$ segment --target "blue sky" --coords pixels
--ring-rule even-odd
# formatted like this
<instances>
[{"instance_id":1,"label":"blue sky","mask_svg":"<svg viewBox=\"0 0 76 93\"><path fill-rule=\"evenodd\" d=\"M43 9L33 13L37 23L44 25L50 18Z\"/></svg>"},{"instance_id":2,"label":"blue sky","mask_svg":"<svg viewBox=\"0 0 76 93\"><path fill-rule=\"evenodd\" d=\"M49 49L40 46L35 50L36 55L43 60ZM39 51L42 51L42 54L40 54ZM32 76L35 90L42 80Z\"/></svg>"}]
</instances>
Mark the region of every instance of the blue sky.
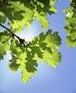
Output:
<instances>
[{"instance_id":1,"label":"blue sky","mask_svg":"<svg viewBox=\"0 0 76 93\"><path fill-rule=\"evenodd\" d=\"M53 30L54 31L59 31L60 36L61 34L62 41L62 45L60 50L62 54L62 60L60 64L56 69L52 68L46 64L41 64L39 65L37 74L30 79L26 84L24 84L21 82L21 78L19 77L21 77L19 72L13 73L9 70L8 66L7 62L8 64L8 58L9 57L5 56L3 61L0 62L0 93L76 93L76 71L75 73L76 69L76 56L75 58L76 52L76 48L67 48L66 44L65 43L65 37L66 37L64 28L65 24L65 16L62 10L68 6L69 6L68 0L58 0L58 1L56 5L56 6L58 10L59 11L55 14L51 16L53 17L49 17L50 21L48 22L50 22L50 26ZM37 33L38 32L40 24L35 22L32 25L31 30L32 28L34 35L36 30Z\"/></svg>"}]
</instances>

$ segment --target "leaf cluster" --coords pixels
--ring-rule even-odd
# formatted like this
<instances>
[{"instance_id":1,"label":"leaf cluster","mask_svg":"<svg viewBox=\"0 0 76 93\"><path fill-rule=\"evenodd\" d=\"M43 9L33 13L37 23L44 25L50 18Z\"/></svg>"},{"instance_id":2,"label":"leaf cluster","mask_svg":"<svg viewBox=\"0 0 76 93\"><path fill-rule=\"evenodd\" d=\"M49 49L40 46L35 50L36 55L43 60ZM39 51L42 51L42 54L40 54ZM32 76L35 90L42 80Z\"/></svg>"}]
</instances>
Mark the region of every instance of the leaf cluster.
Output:
<instances>
[{"instance_id":1,"label":"leaf cluster","mask_svg":"<svg viewBox=\"0 0 76 93\"><path fill-rule=\"evenodd\" d=\"M30 25L33 20L37 20L41 23L44 28L47 28L48 26L48 21L46 17L46 16L49 12L49 14L54 14L52 13L56 12L56 7L55 9L54 5L56 1L57 0L2 0L4 1L0 0L0 23L2 23L6 22L7 17L8 18L10 26L11 26L11 28L17 31L21 31L24 27L26 24L26 26L30 26Z\"/></svg>"},{"instance_id":2,"label":"leaf cluster","mask_svg":"<svg viewBox=\"0 0 76 93\"><path fill-rule=\"evenodd\" d=\"M16 38L12 38L10 35L6 35L6 32L0 32L0 50L1 48L0 53L0 58L1 60L6 53L6 51L10 51L12 59L11 57L11 60L8 61L10 61L9 66L12 71L17 71L18 69L21 73L22 77L22 81L24 82L28 80L29 80L30 77L35 73L36 73L38 65L38 60L41 60L41 62L48 63L50 66L55 67L58 65L61 59L61 55L59 51L58 53L58 50L60 46L61 42L61 38L59 36L57 32L52 33L50 29L49 31L45 33L41 33L39 36L35 37L33 41L32 41L27 44L25 45L27 46L22 46ZM9 42L10 40L10 44Z\"/></svg>"},{"instance_id":3,"label":"leaf cluster","mask_svg":"<svg viewBox=\"0 0 76 93\"><path fill-rule=\"evenodd\" d=\"M65 14L66 12L66 24L65 28L67 33L67 45L70 47L76 47L76 0L72 0L70 4L70 7L66 9Z\"/></svg>"}]
</instances>

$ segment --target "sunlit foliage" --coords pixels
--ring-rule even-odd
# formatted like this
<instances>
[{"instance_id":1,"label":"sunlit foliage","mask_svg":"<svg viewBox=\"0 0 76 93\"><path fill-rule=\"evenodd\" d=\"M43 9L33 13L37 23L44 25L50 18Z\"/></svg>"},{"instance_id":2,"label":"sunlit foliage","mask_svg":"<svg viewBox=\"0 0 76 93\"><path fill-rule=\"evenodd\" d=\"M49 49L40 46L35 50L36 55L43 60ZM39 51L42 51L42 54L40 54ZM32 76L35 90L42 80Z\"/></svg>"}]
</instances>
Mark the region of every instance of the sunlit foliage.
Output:
<instances>
[{"instance_id":1,"label":"sunlit foliage","mask_svg":"<svg viewBox=\"0 0 76 93\"><path fill-rule=\"evenodd\" d=\"M11 26L11 28L17 31L21 31L26 24L26 26L30 26L30 25L33 20L37 20L41 23L44 28L47 28L48 26L48 21L46 15L49 14L51 15L52 14L57 11L56 10L56 9L54 5L56 1L57 0L0 0L0 23L4 22L3 23L7 20L5 19L8 18L10 22L9 22Z\"/></svg>"},{"instance_id":2,"label":"sunlit foliage","mask_svg":"<svg viewBox=\"0 0 76 93\"><path fill-rule=\"evenodd\" d=\"M67 34L67 45L70 47L76 47L76 0L71 0L70 7L65 10L66 16L66 27L65 27Z\"/></svg>"},{"instance_id":3,"label":"sunlit foliage","mask_svg":"<svg viewBox=\"0 0 76 93\"><path fill-rule=\"evenodd\" d=\"M21 77L23 82L25 82L31 78L33 74L35 74L37 71L38 66L38 62L41 62L46 63L52 67L56 67L59 63L61 59L61 54L59 51L59 50L61 43L61 39L57 32L53 32L50 29L45 32L39 34L39 36L36 36L33 40L28 42L24 39L21 38L15 34L16 32L21 31L24 27L25 26L30 26L33 20L36 20L40 22L43 28L48 28L49 22L48 24L47 14L51 15L52 14L56 12L56 9L54 5L56 1L57 0L0 0L0 26L2 26L5 30L4 32L0 31L0 59L1 61L4 57L5 54L6 56L7 51L10 51L11 58L9 61L9 68L13 71L18 71L18 69L21 73ZM76 47L76 11L76 0L71 0L70 3L71 1L70 7L65 11L66 15L66 28L65 26L67 33L67 40L68 46L75 47ZM5 27L4 24L7 20L8 18L8 23L10 28Z\"/></svg>"},{"instance_id":4,"label":"sunlit foliage","mask_svg":"<svg viewBox=\"0 0 76 93\"><path fill-rule=\"evenodd\" d=\"M22 39L18 36L15 33L23 30L24 26L30 26L33 20L36 20L40 22L43 28L48 28L49 25L47 17L48 13L50 15L56 12L55 4L56 0L0 0L0 26L2 26L5 30L4 32L0 31L0 60L2 60L7 53L9 51L10 51L11 59L9 61L9 68L13 71L17 71L18 69L21 73L23 83L24 82L25 82L35 73L36 73L38 65L39 59L41 62L48 63L50 66L55 67L59 64L59 63L61 59L61 55L59 51L58 50L60 46L61 42L61 38L59 36L57 32L52 33L52 31L51 30L44 32L46 33L41 33L39 36L35 37L32 41L28 42L27 43L25 39ZM7 21L10 28L9 29L3 25L6 21Z\"/></svg>"},{"instance_id":5,"label":"sunlit foliage","mask_svg":"<svg viewBox=\"0 0 76 93\"><path fill-rule=\"evenodd\" d=\"M3 59L3 57L6 53L7 50L10 51L11 57L12 57L9 64L10 69L14 71L19 70L21 71L22 76L22 80L23 82L28 80L37 70L38 64L38 60L41 60L41 62L48 63L50 66L55 67L58 65L61 59L61 55L59 51L58 53L59 46L60 48L61 40L57 32L52 33L51 30L49 31L45 32L47 33L42 33L38 36L33 39L35 40L33 40L24 46L20 44L17 38L11 37L11 34L6 35L8 34L5 32L0 32L0 50L1 48L0 53L0 59Z\"/></svg>"}]
</instances>

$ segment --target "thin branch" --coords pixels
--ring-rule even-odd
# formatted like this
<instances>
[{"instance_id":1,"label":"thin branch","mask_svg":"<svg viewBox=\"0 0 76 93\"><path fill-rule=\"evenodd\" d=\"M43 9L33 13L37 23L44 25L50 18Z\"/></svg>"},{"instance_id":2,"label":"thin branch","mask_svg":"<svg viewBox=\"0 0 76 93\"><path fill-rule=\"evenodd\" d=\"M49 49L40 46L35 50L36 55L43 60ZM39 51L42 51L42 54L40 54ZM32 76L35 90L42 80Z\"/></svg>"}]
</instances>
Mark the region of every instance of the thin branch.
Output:
<instances>
[{"instance_id":1,"label":"thin branch","mask_svg":"<svg viewBox=\"0 0 76 93\"><path fill-rule=\"evenodd\" d=\"M9 31L9 33L11 33L13 37L15 37L19 40L20 44L24 45L25 47L25 43L26 43L24 39L22 39L11 31L11 30L2 24L0 24L0 26Z\"/></svg>"}]
</instances>

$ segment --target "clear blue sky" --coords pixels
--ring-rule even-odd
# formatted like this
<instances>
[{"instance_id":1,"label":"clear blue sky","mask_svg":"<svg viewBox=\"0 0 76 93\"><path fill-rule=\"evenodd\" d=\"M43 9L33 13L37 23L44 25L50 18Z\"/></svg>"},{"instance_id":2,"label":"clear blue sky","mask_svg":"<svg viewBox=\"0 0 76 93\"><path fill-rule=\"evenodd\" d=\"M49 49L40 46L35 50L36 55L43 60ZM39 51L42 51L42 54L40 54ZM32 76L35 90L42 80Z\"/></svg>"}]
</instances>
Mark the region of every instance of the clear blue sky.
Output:
<instances>
[{"instance_id":1,"label":"clear blue sky","mask_svg":"<svg viewBox=\"0 0 76 93\"><path fill-rule=\"evenodd\" d=\"M53 17L49 17L50 21L50 26L53 30L58 31L62 38L62 45L60 50L62 54L62 60L59 66L55 69L54 69L50 67L46 64L41 64L39 65L37 74L25 84L23 84L21 83L20 74L18 72L14 73L11 72L8 67L8 59L9 58L5 57L5 60L1 61L0 64L0 93L76 93L76 71L75 73L76 69L76 48L67 48L67 47L64 41L65 37L65 32L64 27L65 23L64 18L65 20L65 16L62 10L69 5L68 1L70 0L58 0L57 4L56 5L56 6L58 10L58 12L54 15L51 16ZM31 29L34 31L38 31L37 29L39 25L37 22L37 24L34 22Z\"/></svg>"}]
</instances>

